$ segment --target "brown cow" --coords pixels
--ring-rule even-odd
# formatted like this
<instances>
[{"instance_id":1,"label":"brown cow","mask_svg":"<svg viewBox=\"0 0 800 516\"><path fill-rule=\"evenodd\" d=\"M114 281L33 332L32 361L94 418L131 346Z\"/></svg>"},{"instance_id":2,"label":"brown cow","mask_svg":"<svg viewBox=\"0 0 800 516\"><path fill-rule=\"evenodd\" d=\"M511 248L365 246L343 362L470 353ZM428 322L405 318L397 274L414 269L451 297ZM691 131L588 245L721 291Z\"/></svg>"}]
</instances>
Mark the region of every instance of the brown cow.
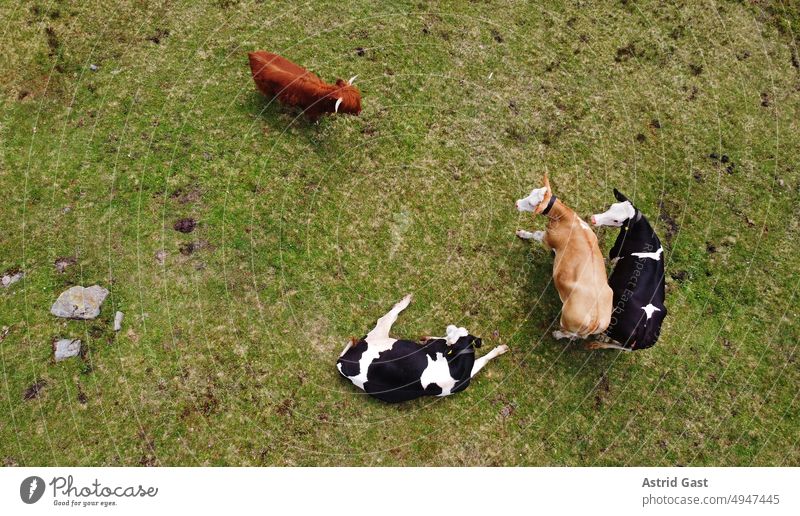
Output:
<instances>
[{"instance_id":1,"label":"brown cow","mask_svg":"<svg viewBox=\"0 0 800 516\"><path fill-rule=\"evenodd\" d=\"M567 338L572 339L603 333L611 322L613 293L608 284L604 260L599 248L597 238L589 225L577 216L575 212L560 201L552 192L548 177L544 174L544 187L533 190L530 195L516 202L517 210L544 215L549 219L546 231L530 232L518 229L517 234L520 238L537 240L555 251L553 279L563 305L560 321L561 330L553 331L555 339Z\"/></svg>"},{"instance_id":2,"label":"brown cow","mask_svg":"<svg viewBox=\"0 0 800 516\"><path fill-rule=\"evenodd\" d=\"M328 84L304 68L276 54L262 51L248 53L252 74L257 87L263 94L270 98L277 97L280 102L286 105L300 108L310 120L315 121L324 113L344 113L358 115L361 110L361 93L352 84L355 76L346 82L339 78L334 85Z\"/></svg>"}]
</instances>

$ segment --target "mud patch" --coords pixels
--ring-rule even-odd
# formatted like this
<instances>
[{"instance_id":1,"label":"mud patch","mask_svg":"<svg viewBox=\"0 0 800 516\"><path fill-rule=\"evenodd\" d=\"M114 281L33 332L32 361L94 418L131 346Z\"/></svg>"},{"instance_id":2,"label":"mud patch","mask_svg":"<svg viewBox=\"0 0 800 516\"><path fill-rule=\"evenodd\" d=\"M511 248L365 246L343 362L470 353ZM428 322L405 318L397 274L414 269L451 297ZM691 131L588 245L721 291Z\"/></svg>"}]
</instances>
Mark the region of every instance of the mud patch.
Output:
<instances>
[{"instance_id":1,"label":"mud patch","mask_svg":"<svg viewBox=\"0 0 800 516\"><path fill-rule=\"evenodd\" d=\"M595 409L599 410L604 406L605 400L607 396L610 392L610 385L607 377L604 373L600 379L597 386L597 390L594 401Z\"/></svg>"},{"instance_id":2,"label":"mud patch","mask_svg":"<svg viewBox=\"0 0 800 516\"><path fill-rule=\"evenodd\" d=\"M294 404L293 400L290 398L285 398L275 409L276 413L282 416L291 416L293 412Z\"/></svg>"},{"instance_id":3,"label":"mud patch","mask_svg":"<svg viewBox=\"0 0 800 516\"><path fill-rule=\"evenodd\" d=\"M186 204L195 203L199 201L202 197L202 193L200 189L195 187L186 189L180 188L171 194L170 198L177 201L180 204Z\"/></svg>"},{"instance_id":4,"label":"mud patch","mask_svg":"<svg viewBox=\"0 0 800 516\"><path fill-rule=\"evenodd\" d=\"M213 250L215 247L206 240L199 240L182 244L179 248L180 253L185 256L191 256L194 252L204 250Z\"/></svg>"},{"instance_id":5,"label":"mud patch","mask_svg":"<svg viewBox=\"0 0 800 516\"><path fill-rule=\"evenodd\" d=\"M146 37L146 40L158 45L164 39L170 35L170 31L167 29L162 29L158 28L152 35Z\"/></svg>"},{"instance_id":6,"label":"mud patch","mask_svg":"<svg viewBox=\"0 0 800 516\"><path fill-rule=\"evenodd\" d=\"M83 390L80 384L79 383L77 387L78 391L77 398L78 402L82 405L86 405L88 402L88 398L84 391Z\"/></svg>"},{"instance_id":7,"label":"mud patch","mask_svg":"<svg viewBox=\"0 0 800 516\"><path fill-rule=\"evenodd\" d=\"M688 272L684 270L678 270L671 273L670 276L673 280L679 283L683 283L688 277Z\"/></svg>"},{"instance_id":8,"label":"mud patch","mask_svg":"<svg viewBox=\"0 0 800 516\"><path fill-rule=\"evenodd\" d=\"M725 170L728 174L732 174L735 172L736 164L732 161L728 155L724 154L720 156L716 153L711 153L709 156L710 159L715 162L718 166L725 165Z\"/></svg>"},{"instance_id":9,"label":"mud patch","mask_svg":"<svg viewBox=\"0 0 800 516\"><path fill-rule=\"evenodd\" d=\"M665 224L666 228L665 238L670 243L679 230L679 226L677 222L670 213L670 211L674 211L672 206L667 206L665 202L661 202L659 206L659 220Z\"/></svg>"},{"instance_id":10,"label":"mud patch","mask_svg":"<svg viewBox=\"0 0 800 516\"><path fill-rule=\"evenodd\" d=\"M619 63L624 62L632 58L637 57L637 50L635 44L632 42L622 47L617 48L616 53L614 60Z\"/></svg>"},{"instance_id":11,"label":"mud patch","mask_svg":"<svg viewBox=\"0 0 800 516\"><path fill-rule=\"evenodd\" d=\"M38 398L47 384L46 380L41 379L29 386L25 391L23 395L24 400L30 400Z\"/></svg>"},{"instance_id":12,"label":"mud patch","mask_svg":"<svg viewBox=\"0 0 800 516\"><path fill-rule=\"evenodd\" d=\"M49 26L45 28L45 34L47 39L47 43L49 50L49 56L53 57L57 55L61 46L60 42L58 38L54 29Z\"/></svg>"},{"instance_id":13,"label":"mud patch","mask_svg":"<svg viewBox=\"0 0 800 516\"><path fill-rule=\"evenodd\" d=\"M142 443L144 450L138 463L141 466L153 467L158 465L158 460L155 453L154 439L146 434L145 430L139 430L138 436Z\"/></svg>"},{"instance_id":14,"label":"mud patch","mask_svg":"<svg viewBox=\"0 0 800 516\"><path fill-rule=\"evenodd\" d=\"M197 223L194 219L190 218L184 218L175 222L173 228L177 231L184 233L191 233L196 227Z\"/></svg>"}]
</instances>

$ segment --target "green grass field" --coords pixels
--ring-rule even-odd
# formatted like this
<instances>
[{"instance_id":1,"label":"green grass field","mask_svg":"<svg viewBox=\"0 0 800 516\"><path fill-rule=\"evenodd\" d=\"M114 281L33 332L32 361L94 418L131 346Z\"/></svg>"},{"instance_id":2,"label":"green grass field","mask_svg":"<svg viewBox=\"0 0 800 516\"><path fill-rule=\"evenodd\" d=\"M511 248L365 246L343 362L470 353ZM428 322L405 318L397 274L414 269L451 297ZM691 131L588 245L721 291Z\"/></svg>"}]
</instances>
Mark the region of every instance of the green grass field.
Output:
<instances>
[{"instance_id":1,"label":"green grass field","mask_svg":"<svg viewBox=\"0 0 800 516\"><path fill-rule=\"evenodd\" d=\"M11 465L800 465L800 384L798 302L800 275L800 106L799 9L787 1L659 2L548 2L547 8L521 1L375 2L167 1L119 1L0 3L0 272L21 269L26 277L0 294L0 442L0 459ZM552 338L561 307L551 280L551 253L515 238L514 230L544 227L515 211L513 202L540 184L548 171L555 193L583 217L607 209L615 186L634 199L658 230L666 249L669 314L657 347L637 353L591 352ZM489 364L465 393L389 406L367 397L339 376L334 363L349 335L361 335L408 291L416 298L394 327L397 335L439 334L451 322L485 338L483 352L502 342L512 351ZM245 53L256 48L279 52L331 81L357 74L365 105L361 117L327 117L315 126L255 93ZM51 316L48 308L65 288L96 283L112 291L96 321L67 321ZM81 338L85 354L56 364L50 344L57 337ZM176 219L195 218L198 227L187 235L172 229ZM605 255L617 233L606 228L598 232ZM121 333L111 329L115 310L126 313ZM77 262L58 273L53 262L66 256Z\"/></svg>"}]
</instances>

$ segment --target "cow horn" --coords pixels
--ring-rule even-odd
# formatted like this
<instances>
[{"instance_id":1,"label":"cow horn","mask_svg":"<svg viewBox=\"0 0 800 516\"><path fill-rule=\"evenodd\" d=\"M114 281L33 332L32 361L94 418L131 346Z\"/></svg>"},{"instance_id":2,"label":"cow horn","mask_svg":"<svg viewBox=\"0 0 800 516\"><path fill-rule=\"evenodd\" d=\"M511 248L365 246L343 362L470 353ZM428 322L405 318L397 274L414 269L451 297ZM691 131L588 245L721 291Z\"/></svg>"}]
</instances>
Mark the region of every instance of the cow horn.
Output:
<instances>
[{"instance_id":1,"label":"cow horn","mask_svg":"<svg viewBox=\"0 0 800 516\"><path fill-rule=\"evenodd\" d=\"M338 110L341 103L343 99L344 98L340 98L336 101L335 108L335 112L338 113Z\"/></svg>"},{"instance_id":2,"label":"cow horn","mask_svg":"<svg viewBox=\"0 0 800 516\"><path fill-rule=\"evenodd\" d=\"M348 84L351 85L355 82L354 81L358 76L359 75L355 75L348 80Z\"/></svg>"}]
</instances>

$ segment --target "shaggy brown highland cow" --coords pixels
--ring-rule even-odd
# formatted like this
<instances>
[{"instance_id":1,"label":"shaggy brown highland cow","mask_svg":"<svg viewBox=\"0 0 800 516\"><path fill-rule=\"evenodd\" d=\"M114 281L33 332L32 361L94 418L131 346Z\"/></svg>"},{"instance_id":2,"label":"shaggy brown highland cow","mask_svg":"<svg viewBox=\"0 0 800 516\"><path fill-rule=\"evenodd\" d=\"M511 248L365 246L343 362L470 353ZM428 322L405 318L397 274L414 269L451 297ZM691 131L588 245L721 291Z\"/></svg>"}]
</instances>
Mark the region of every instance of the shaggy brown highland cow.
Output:
<instances>
[{"instance_id":1,"label":"shaggy brown highland cow","mask_svg":"<svg viewBox=\"0 0 800 516\"><path fill-rule=\"evenodd\" d=\"M314 74L302 67L276 54L263 51L249 52L249 61L253 77L257 87L263 94L270 98L276 97L282 104L300 108L310 120L315 121L324 113L344 113L358 115L361 110L361 95L358 89L352 86L355 76L346 82L339 78L334 85L326 83Z\"/></svg>"}]
</instances>

